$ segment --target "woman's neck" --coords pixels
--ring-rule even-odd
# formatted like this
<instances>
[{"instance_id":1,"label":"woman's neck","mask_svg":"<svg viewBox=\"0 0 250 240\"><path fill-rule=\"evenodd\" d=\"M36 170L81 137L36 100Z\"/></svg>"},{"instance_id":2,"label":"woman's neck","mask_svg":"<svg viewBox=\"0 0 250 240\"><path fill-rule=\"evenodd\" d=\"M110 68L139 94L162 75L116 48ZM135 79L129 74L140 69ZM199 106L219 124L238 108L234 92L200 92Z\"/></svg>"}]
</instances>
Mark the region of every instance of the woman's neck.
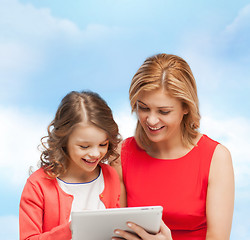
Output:
<instances>
[{"instance_id":1,"label":"woman's neck","mask_svg":"<svg viewBox=\"0 0 250 240\"><path fill-rule=\"evenodd\" d=\"M184 145L181 135L175 137L165 141L154 143L151 144L151 148L147 150L147 153L151 156L155 158L164 159L176 159L181 157L187 154L194 146L195 145L189 144L188 146ZM200 138L202 136L199 133L196 139L194 139L194 143L196 144Z\"/></svg>"}]
</instances>

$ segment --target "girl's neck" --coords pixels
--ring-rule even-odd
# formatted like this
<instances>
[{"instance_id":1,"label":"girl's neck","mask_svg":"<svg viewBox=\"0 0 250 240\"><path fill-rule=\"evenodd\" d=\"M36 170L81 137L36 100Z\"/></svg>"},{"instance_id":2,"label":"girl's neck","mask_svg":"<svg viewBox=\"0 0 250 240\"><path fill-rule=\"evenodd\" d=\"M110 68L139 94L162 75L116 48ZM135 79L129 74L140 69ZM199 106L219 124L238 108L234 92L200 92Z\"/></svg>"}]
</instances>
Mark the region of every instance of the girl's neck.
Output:
<instances>
[{"instance_id":1,"label":"girl's neck","mask_svg":"<svg viewBox=\"0 0 250 240\"><path fill-rule=\"evenodd\" d=\"M99 176L100 172L100 168L98 165L95 170L93 172L89 172L85 173L79 172L77 175L75 171L74 174L69 170L66 171L66 173L58 177L62 180L68 183L85 183L90 182L94 180Z\"/></svg>"}]
</instances>

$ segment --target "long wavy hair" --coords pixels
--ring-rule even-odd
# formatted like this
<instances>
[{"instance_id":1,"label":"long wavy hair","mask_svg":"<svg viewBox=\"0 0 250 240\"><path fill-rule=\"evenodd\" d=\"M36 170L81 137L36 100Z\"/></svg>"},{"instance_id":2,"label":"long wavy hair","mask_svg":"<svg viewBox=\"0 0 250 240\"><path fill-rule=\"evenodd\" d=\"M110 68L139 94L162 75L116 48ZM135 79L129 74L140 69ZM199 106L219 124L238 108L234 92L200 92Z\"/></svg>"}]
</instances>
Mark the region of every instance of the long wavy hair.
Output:
<instances>
[{"instance_id":1,"label":"long wavy hair","mask_svg":"<svg viewBox=\"0 0 250 240\"><path fill-rule=\"evenodd\" d=\"M184 115L181 125L182 133L182 138L184 145L194 144L193 141L197 136L200 123L199 103L198 99L196 83L191 70L187 62L183 59L175 55L167 54L158 54L146 59L134 76L131 83L129 91L129 95L132 112L136 112L136 105L139 95L143 92L156 91L154 90L163 89L171 96L180 100L184 107L188 109L188 114ZM146 149L150 147L150 141L138 119L135 134L135 138L138 144L141 148Z\"/></svg>"},{"instance_id":2,"label":"long wavy hair","mask_svg":"<svg viewBox=\"0 0 250 240\"><path fill-rule=\"evenodd\" d=\"M119 157L117 150L118 144L121 140L117 125L113 118L112 111L104 100L96 93L89 91L84 91L80 92L72 91L63 98L58 108L54 118L47 128L48 135L42 138L41 139L41 145L43 148L40 158L41 162L41 166L48 175L52 178L58 177L59 176L67 171L69 156L67 152L67 145L68 139L75 125L83 121L87 121L87 123L91 124L105 131L108 137L109 143L108 150L102 161L102 163L111 159L113 160Z\"/></svg>"}]
</instances>

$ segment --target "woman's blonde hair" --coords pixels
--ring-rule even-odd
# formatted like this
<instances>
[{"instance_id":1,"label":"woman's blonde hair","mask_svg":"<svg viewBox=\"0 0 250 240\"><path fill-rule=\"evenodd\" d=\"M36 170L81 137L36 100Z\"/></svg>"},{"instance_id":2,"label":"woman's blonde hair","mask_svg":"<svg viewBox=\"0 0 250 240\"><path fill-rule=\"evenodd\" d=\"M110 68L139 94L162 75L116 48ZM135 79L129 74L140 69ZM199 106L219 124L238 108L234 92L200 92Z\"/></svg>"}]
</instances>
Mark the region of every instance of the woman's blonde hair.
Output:
<instances>
[{"instance_id":1,"label":"woman's blonde hair","mask_svg":"<svg viewBox=\"0 0 250 240\"><path fill-rule=\"evenodd\" d=\"M47 129L48 135L41 139L41 145L44 147L40 157L41 162L41 166L48 175L53 178L57 177L64 173L67 169L69 157L67 151L67 144L69 136L76 125L81 122L84 121L97 127L104 130L108 137L109 142L108 151L102 161L107 161L111 156L114 160L120 156L116 151L118 144L121 140L120 136L118 132L118 127L113 118L112 112L105 101L96 93L89 91L84 91L80 92L72 91L63 98L57 110L54 120L49 125Z\"/></svg>"},{"instance_id":2,"label":"woman's blonde hair","mask_svg":"<svg viewBox=\"0 0 250 240\"><path fill-rule=\"evenodd\" d=\"M183 106L188 109L188 114L184 115L181 125L182 133L182 140L185 145L194 144L193 141L197 135L200 124L199 101L198 100L196 83L194 77L190 68L186 61L176 55L164 54L159 54L154 56L147 58L135 74L132 80L129 91L130 104L133 112L136 111L136 106L138 97L142 92L153 91L160 89L164 90L171 96L176 98L182 102ZM135 138L138 144L141 148L146 149L150 146L150 142L138 119L135 135Z\"/></svg>"}]
</instances>

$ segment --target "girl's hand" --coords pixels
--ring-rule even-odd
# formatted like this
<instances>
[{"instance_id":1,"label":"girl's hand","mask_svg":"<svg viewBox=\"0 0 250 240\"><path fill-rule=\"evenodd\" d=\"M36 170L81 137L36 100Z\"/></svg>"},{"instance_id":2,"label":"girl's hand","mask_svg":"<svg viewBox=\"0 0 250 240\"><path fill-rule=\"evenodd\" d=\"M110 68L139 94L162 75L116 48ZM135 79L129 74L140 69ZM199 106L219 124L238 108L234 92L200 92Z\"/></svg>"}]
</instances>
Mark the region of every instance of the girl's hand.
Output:
<instances>
[{"instance_id":1,"label":"girl's hand","mask_svg":"<svg viewBox=\"0 0 250 240\"><path fill-rule=\"evenodd\" d=\"M171 232L169 228L165 225L163 221L162 220L159 233L155 234L150 234L143 229L143 228L139 226L134 223L129 222L128 225L129 228L135 232L138 236L135 235L130 233L123 230L117 229L113 232L117 235L118 235L123 238L129 240L137 240L141 239L144 240L172 240ZM121 238L117 237L113 237L112 240L118 240Z\"/></svg>"}]
</instances>

